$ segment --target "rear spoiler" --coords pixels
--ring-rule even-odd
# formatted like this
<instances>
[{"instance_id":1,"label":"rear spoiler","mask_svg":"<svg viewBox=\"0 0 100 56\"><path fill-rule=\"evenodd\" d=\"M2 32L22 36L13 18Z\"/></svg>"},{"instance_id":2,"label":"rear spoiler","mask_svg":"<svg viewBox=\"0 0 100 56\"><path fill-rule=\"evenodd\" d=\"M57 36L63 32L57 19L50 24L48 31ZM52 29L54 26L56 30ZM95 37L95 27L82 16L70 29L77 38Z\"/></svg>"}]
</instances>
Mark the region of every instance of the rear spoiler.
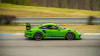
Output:
<instances>
[{"instance_id":1,"label":"rear spoiler","mask_svg":"<svg viewBox=\"0 0 100 56\"><path fill-rule=\"evenodd\" d=\"M26 30L30 30L31 29L31 25L28 23L24 24L26 25Z\"/></svg>"}]
</instances>

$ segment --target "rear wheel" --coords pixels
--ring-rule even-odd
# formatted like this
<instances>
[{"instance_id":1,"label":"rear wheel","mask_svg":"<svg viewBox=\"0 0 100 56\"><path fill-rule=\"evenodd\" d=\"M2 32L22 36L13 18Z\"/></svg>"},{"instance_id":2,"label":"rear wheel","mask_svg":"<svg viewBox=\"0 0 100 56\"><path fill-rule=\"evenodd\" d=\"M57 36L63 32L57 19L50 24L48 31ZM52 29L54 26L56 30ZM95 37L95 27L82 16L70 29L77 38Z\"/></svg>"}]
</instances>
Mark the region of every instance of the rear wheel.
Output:
<instances>
[{"instance_id":1,"label":"rear wheel","mask_svg":"<svg viewBox=\"0 0 100 56\"><path fill-rule=\"evenodd\" d=\"M71 32L68 32L66 35L66 39L69 40L75 40L75 34Z\"/></svg>"},{"instance_id":2,"label":"rear wheel","mask_svg":"<svg viewBox=\"0 0 100 56\"><path fill-rule=\"evenodd\" d=\"M36 32L34 36L34 39L38 41L42 40L43 37L41 32Z\"/></svg>"}]
</instances>

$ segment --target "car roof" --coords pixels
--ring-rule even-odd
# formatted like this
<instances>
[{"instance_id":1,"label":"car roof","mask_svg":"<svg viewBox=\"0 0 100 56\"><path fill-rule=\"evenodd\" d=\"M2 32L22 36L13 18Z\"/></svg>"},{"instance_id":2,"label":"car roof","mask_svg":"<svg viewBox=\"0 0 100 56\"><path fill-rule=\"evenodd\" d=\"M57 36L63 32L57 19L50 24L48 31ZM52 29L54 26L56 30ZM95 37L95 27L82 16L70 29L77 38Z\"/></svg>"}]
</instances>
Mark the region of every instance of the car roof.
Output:
<instances>
[{"instance_id":1,"label":"car roof","mask_svg":"<svg viewBox=\"0 0 100 56\"><path fill-rule=\"evenodd\" d=\"M42 24L42 26L53 25L53 26L57 26L57 24L53 23L46 23Z\"/></svg>"}]
</instances>

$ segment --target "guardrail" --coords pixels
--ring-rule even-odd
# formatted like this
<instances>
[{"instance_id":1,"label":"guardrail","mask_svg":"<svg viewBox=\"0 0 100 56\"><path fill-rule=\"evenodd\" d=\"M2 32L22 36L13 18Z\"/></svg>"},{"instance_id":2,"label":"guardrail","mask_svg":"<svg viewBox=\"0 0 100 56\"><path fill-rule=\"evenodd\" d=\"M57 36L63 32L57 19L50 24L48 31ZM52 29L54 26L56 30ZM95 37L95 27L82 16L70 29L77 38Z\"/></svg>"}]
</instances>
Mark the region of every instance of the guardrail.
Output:
<instances>
[{"instance_id":1,"label":"guardrail","mask_svg":"<svg viewBox=\"0 0 100 56\"><path fill-rule=\"evenodd\" d=\"M35 24L39 24L44 23L51 22L59 24L87 24L89 19L87 18L71 18L59 17L60 18L54 17L33 17L35 18L26 17L28 18L21 17L17 18L14 22L13 20L14 23L23 24L28 23ZM94 18L92 22L95 24L100 24L100 18L96 18L95 20Z\"/></svg>"}]
</instances>

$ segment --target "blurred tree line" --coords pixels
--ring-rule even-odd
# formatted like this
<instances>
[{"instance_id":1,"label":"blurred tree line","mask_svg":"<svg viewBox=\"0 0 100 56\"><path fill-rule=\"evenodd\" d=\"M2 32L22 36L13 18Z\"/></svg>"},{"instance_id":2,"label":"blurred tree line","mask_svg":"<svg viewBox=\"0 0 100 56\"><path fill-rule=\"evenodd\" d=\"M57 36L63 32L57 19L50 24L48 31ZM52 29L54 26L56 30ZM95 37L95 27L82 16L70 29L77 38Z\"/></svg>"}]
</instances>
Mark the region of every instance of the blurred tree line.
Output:
<instances>
[{"instance_id":1,"label":"blurred tree line","mask_svg":"<svg viewBox=\"0 0 100 56\"><path fill-rule=\"evenodd\" d=\"M78 9L82 9L91 10L100 10L100 0L1 0L2 3L9 3L23 5L29 5L34 6L32 5L36 6L40 6L51 7L64 8Z\"/></svg>"}]
</instances>

